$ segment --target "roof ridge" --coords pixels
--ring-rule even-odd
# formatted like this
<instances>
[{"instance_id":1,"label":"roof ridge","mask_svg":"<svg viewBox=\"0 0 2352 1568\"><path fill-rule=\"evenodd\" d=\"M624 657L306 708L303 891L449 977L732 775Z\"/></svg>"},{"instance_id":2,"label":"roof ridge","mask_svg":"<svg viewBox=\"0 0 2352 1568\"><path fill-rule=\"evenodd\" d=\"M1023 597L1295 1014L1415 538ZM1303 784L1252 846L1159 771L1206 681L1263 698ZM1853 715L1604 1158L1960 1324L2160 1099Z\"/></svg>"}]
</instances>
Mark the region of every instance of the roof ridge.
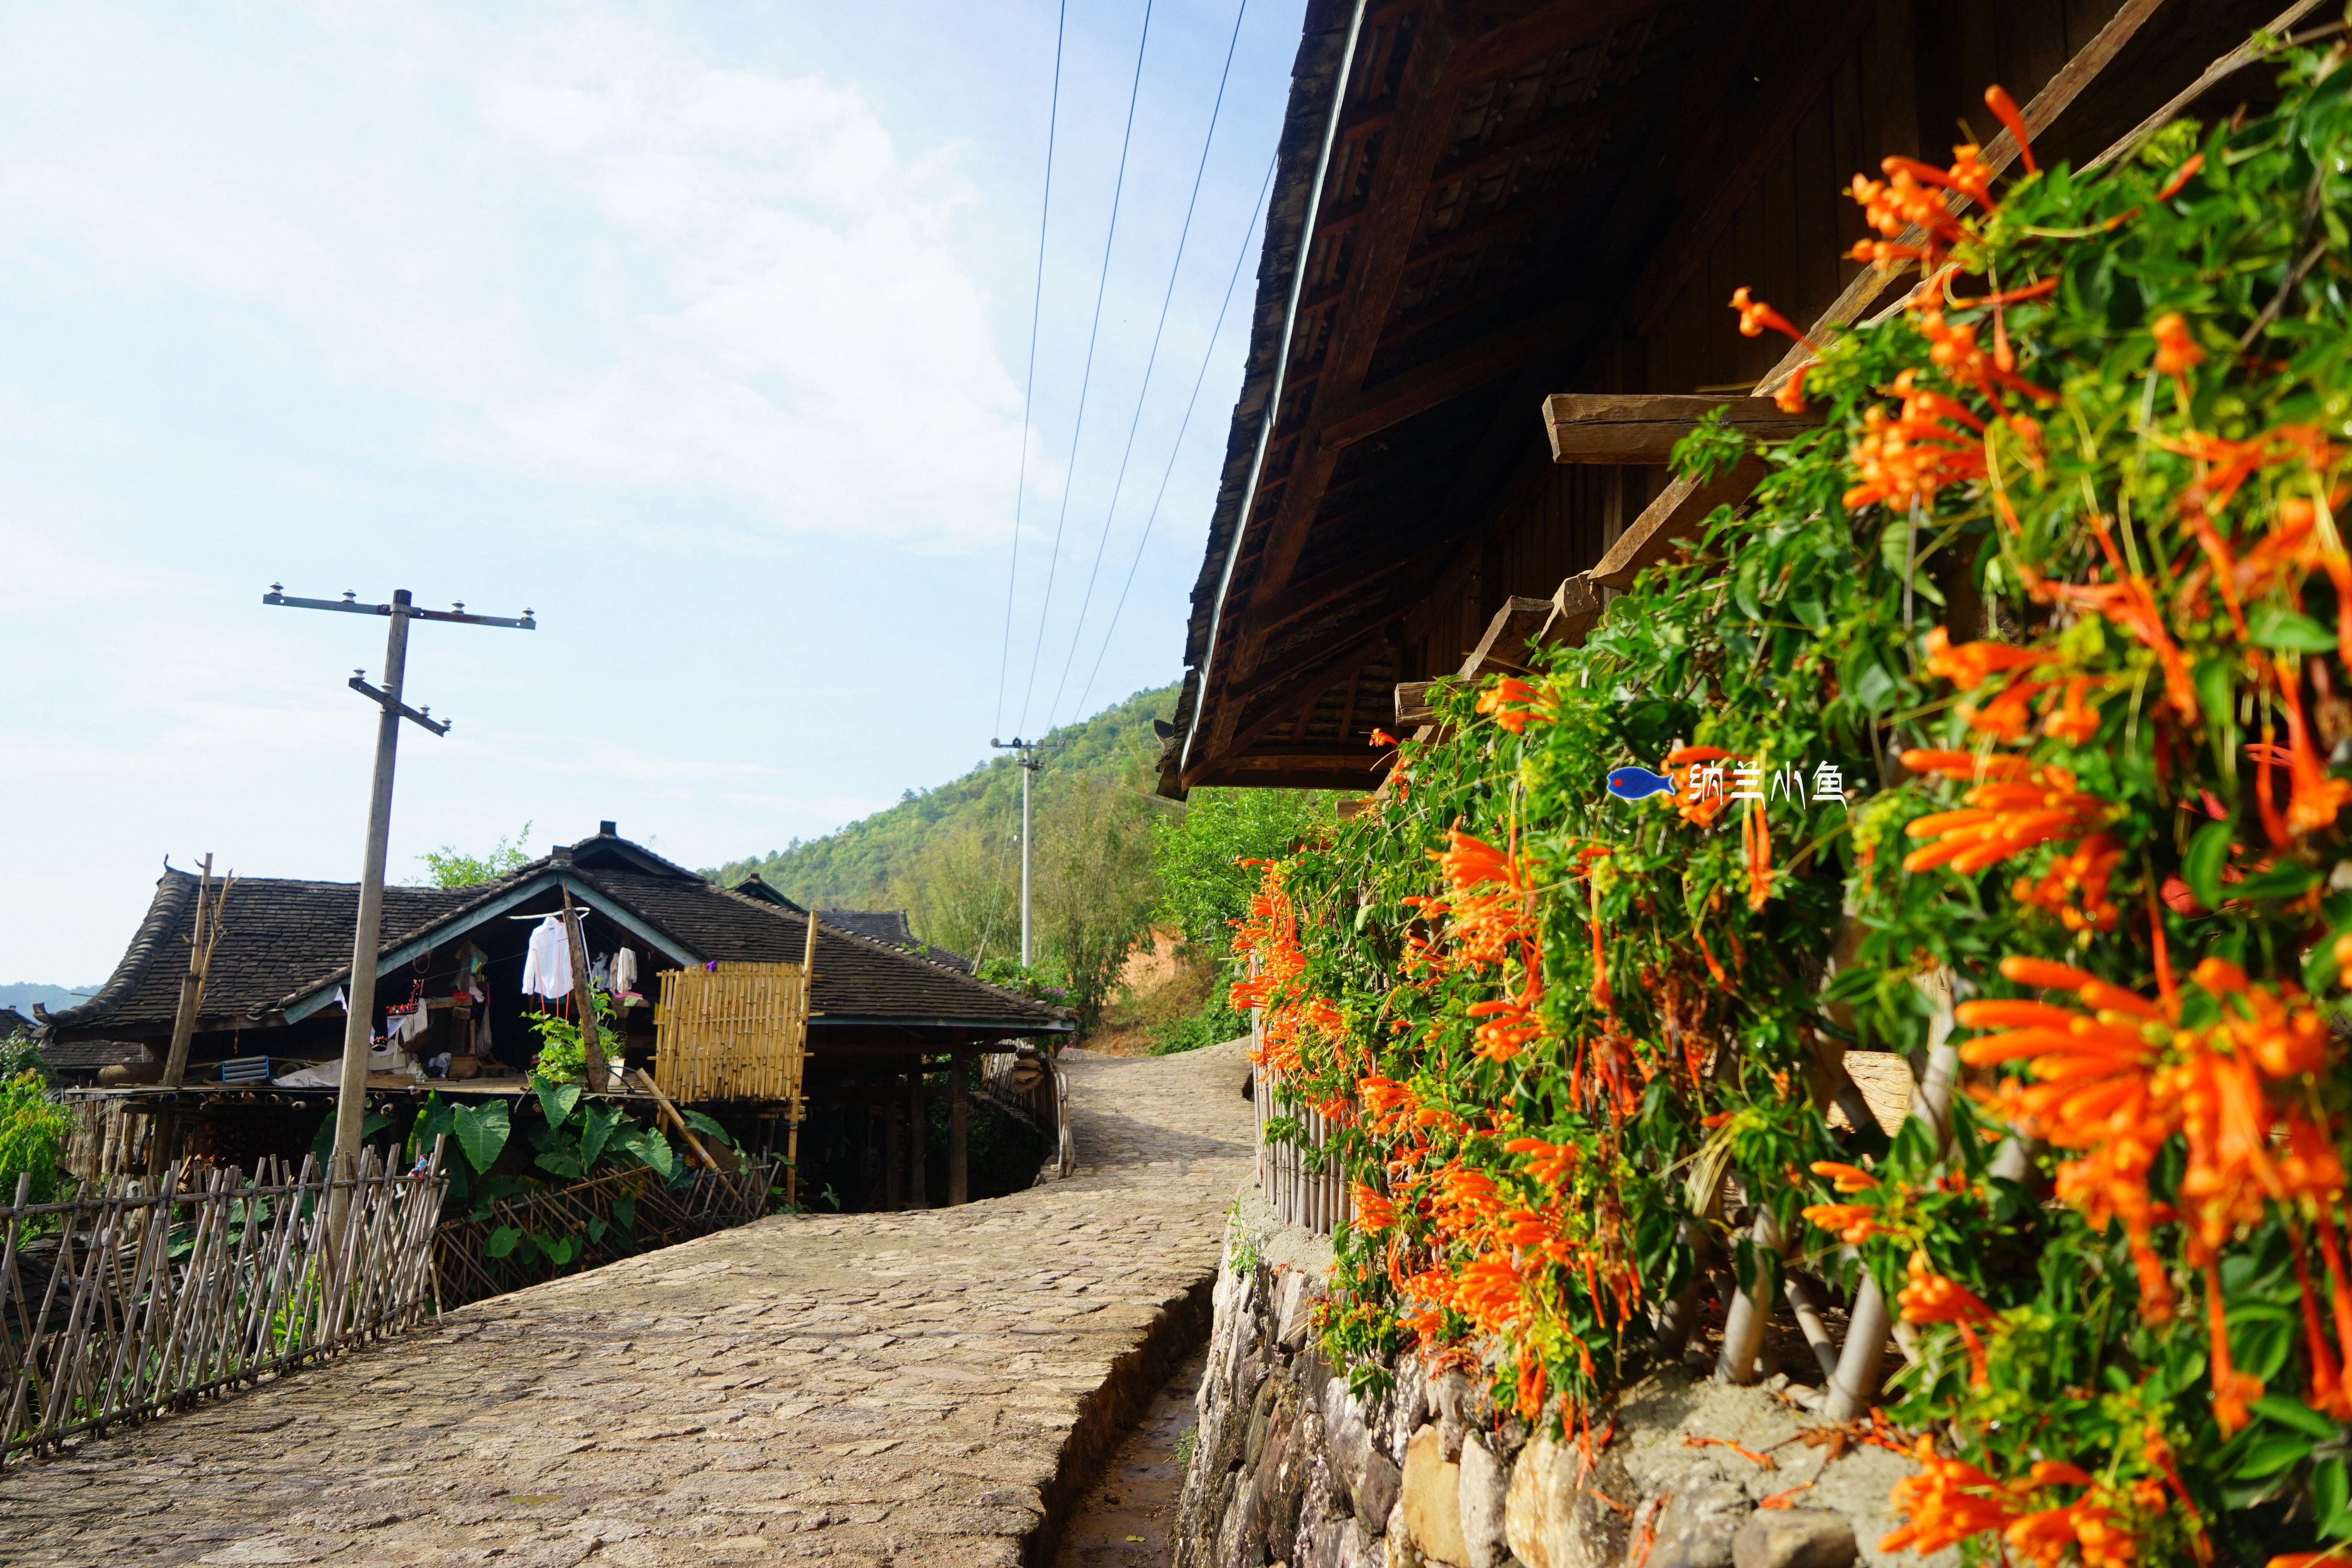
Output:
<instances>
[{"instance_id":1,"label":"roof ridge","mask_svg":"<svg viewBox=\"0 0 2352 1568\"><path fill-rule=\"evenodd\" d=\"M195 875L169 868L167 863L145 918L110 979L85 1003L46 1016L45 1023L52 1026L103 1017L147 971L163 941L177 928L182 912L199 884Z\"/></svg>"}]
</instances>

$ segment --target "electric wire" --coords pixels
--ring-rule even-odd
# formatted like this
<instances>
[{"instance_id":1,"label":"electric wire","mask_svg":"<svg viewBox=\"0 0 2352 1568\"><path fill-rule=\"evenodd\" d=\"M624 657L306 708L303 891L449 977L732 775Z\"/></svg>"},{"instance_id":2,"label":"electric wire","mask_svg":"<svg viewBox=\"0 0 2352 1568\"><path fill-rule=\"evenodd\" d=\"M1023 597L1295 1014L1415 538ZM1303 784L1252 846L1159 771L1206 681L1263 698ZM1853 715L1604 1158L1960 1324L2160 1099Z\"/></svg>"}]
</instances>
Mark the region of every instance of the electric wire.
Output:
<instances>
[{"instance_id":1,"label":"electric wire","mask_svg":"<svg viewBox=\"0 0 2352 1568\"><path fill-rule=\"evenodd\" d=\"M1221 309L1213 330L1168 461L1129 567L1103 637L1097 658L1078 699L1076 710L1084 713L1086 701L1102 668L1173 472L1208 370L1214 358L1218 340L1253 239L1261 232L1264 212L1276 164L1270 160L1258 201L1244 235Z\"/></svg>"},{"instance_id":2,"label":"electric wire","mask_svg":"<svg viewBox=\"0 0 2352 1568\"><path fill-rule=\"evenodd\" d=\"M1187 206L1136 404L1087 584L1048 714L1049 728L1053 714L1058 713L1066 681L1084 637L1084 628L1128 471L1173 297L1229 80L1248 0L1240 1Z\"/></svg>"},{"instance_id":3,"label":"electric wire","mask_svg":"<svg viewBox=\"0 0 2352 1568\"><path fill-rule=\"evenodd\" d=\"M1018 728L1025 727L1052 600L1080 439L1082 436L1092 363L1097 343L1101 311L1114 244L1152 9L1152 0L1146 1L1109 218L1072 437L1070 471L1065 475L1063 496L1032 658Z\"/></svg>"},{"instance_id":4,"label":"electric wire","mask_svg":"<svg viewBox=\"0 0 2352 1568\"><path fill-rule=\"evenodd\" d=\"M993 726L995 733L1002 733L1002 710L1009 662L1009 651L1017 584L1023 500L1025 490L1025 465L1030 432L1047 226L1049 216L1053 163L1058 120L1058 93L1066 33L1067 0L1062 0L1058 15L1052 90L1049 101L1049 125L1034 282L1033 288L1033 314L1024 393L1021 414L1022 426L1013 527L1013 545Z\"/></svg>"}]
</instances>

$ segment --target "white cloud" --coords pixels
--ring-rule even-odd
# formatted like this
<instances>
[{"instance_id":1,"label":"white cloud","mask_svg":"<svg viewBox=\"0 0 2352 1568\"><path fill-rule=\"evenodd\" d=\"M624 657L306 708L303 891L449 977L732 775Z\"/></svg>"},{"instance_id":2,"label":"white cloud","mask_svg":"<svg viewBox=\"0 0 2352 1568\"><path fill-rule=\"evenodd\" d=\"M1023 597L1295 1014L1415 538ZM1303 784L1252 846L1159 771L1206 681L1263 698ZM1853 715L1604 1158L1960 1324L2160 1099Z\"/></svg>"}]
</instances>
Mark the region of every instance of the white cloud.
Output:
<instances>
[{"instance_id":1,"label":"white cloud","mask_svg":"<svg viewBox=\"0 0 2352 1568\"><path fill-rule=\"evenodd\" d=\"M909 156L851 84L719 67L660 32L593 19L515 31L394 12L362 33L176 37L157 27L0 27L20 63L0 72L19 142L46 107L72 129L0 169L16 261L73 266L240 307L249 332L278 336L357 389L405 393L431 410L447 450L529 473L750 500L782 531L878 537L918 547L997 546L1021 428L1018 390L998 359L984 293L950 243L957 215L975 198L950 150ZM46 73L81 89L71 103L38 79Z\"/></svg>"}]
</instances>

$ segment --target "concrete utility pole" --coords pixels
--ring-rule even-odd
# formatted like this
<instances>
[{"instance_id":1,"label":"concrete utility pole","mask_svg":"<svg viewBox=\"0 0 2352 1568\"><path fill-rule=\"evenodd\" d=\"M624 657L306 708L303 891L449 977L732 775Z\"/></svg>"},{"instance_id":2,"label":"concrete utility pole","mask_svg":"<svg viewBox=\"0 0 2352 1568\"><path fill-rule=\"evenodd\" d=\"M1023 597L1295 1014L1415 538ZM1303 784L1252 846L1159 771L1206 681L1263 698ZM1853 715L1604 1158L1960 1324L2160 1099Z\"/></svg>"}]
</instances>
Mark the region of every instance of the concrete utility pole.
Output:
<instances>
[{"instance_id":1,"label":"concrete utility pole","mask_svg":"<svg viewBox=\"0 0 2352 1568\"><path fill-rule=\"evenodd\" d=\"M1011 743L992 740L992 748L1018 752L1017 764L1022 770L1022 814L1021 961L1024 969L1032 965L1032 776L1042 764L1037 758L1038 742L1016 738Z\"/></svg>"},{"instance_id":2,"label":"concrete utility pole","mask_svg":"<svg viewBox=\"0 0 2352 1568\"><path fill-rule=\"evenodd\" d=\"M468 615L460 602L451 612L413 608L410 591L397 590L389 605L361 605L349 591L341 602L289 597L274 583L263 604L384 616L390 618L383 689L370 687L358 670L347 685L379 705L380 716L347 1001L346 1027L329 1180L339 1184L353 1180L364 1123L368 1056L372 1041L377 960L382 940L382 907L397 739L401 721L407 719L436 736L447 733L450 722L431 720L428 708L412 710L402 700L409 625L415 619L533 630L537 625L530 609L519 619ZM330 1234L338 1234L351 1196L347 1188L331 1188Z\"/></svg>"}]
</instances>

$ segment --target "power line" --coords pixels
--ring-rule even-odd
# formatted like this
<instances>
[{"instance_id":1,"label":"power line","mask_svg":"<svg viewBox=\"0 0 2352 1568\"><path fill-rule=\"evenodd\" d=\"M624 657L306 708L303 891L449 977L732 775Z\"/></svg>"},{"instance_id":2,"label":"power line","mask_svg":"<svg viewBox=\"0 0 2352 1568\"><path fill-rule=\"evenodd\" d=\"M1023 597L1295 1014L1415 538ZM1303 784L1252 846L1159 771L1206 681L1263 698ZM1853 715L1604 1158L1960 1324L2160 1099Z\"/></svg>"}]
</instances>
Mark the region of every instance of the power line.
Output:
<instances>
[{"instance_id":1,"label":"power line","mask_svg":"<svg viewBox=\"0 0 2352 1568\"><path fill-rule=\"evenodd\" d=\"M1063 495L1044 599L1040 608L1038 629L1018 728L1025 724L1047 620L1067 510L1083 425L1092 365L1097 340L1101 310L1113 248L1150 19L1152 0L1146 0L1143 20L1116 180L1109 225L1107 234L1072 438L1070 472L1066 474Z\"/></svg>"},{"instance_id":2,"label":"power line","mask_svg":"<svg viewBox=\"0 0 2352 1568\"><path fill-rule=\"evenodd\" d=\"M1209 367L1213 359L1217 342L1254 236L1258 234L1276 165L1271 160L1250 225L1245 228L1223 301L1210 337L1200 369L1163 475L1119 595L1104 635L1103 645L1078 700L1078 710L1083 712L1087 695L1101 668L1159 512Z\"/></svg>"},{"instance_id":3,"label":"power line","mask_svg":"<svg viewBox=\"0 0 2352 1568\"><path fill-rule=\"evenodd\" d=\"M1016 590L1023 499L1025 492L1025 463L1030 430L1047 225L1050 209L1051 177L1058 117L1058 91L1066 32L1067 0L1062 0L1058 14L1046 155L1034 283L1033 289L1033 319L1024 401L1013 534L1012 563L1008 575L1007 605L1000 655L1000 671L996 700L995 727L1001 729L1002 707L1009 662L1009 648Z\"/></svg>"},{"instance_id":4,"label":"power line","mask_svg":"<svg viewBox=\"0 0 2352 1568\"><path fill-rule=\"evenodd\" d=\"M1134 446L1177 281L1226 90L1248 0L1240 2L1188 204L1135 408L1087 584L1054 699L1048 709L1049 721L1058 708L1083 636L1084 627Z\"/></svg>"}]
</instances>

